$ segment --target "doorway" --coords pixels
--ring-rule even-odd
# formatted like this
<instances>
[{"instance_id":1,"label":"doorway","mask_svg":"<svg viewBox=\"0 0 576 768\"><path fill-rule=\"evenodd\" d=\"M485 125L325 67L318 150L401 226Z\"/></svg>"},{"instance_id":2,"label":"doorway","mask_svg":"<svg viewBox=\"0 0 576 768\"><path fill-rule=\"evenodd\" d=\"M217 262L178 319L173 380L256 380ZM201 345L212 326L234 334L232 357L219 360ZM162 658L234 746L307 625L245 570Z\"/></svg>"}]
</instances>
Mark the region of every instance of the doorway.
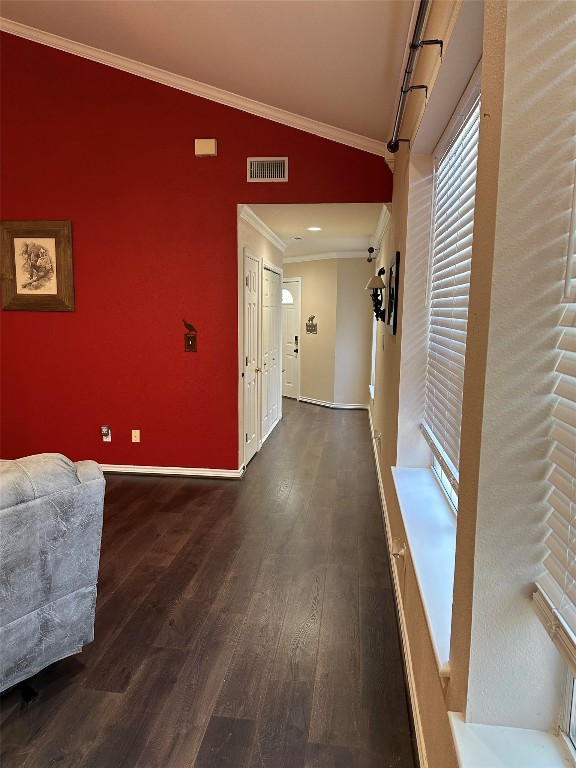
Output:
<instances>
[{"instance_id":1,"label":"doorway","mask_svg":"<svg viewBox=\"0 0 576 768\"><path fill-rule=\"evenodd\" d=\"M244 431L243 459L244 467L248 464L281 418L281 294L282 276L279 268L259 257L248 248L243 248L243 357L242 364Z\"/></svg>"},{"instance_id":2,"label":"doorway","mask_svg":"<svg viewBox=\"0 0 576 768\"><path fill-rule=\"evenodd\" d=\"M284 278L282 286L282 396L299 400L300 395L300 352L299 342L301 311L301 278Z\"/></svg>"}]
</instances>

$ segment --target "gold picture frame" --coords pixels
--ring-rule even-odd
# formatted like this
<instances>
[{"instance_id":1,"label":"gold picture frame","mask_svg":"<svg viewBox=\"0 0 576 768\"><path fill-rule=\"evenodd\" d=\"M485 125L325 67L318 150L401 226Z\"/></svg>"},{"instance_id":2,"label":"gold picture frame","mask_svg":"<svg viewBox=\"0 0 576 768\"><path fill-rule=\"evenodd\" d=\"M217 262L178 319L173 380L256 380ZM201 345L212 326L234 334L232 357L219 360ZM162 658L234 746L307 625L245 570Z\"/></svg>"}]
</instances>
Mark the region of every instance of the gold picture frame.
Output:
<instances>
[{"instance_id":1,"label":"gold picture frame","mask_svg":"<svg viewBox=\"0 0 576 768\"><path fill-rule=\"evenodd\" d=\"M7 310L36 311L75 311L71 221L5 221L0 221L0 253L2 288L2 309Z\"/></svg>"}]
</instances>

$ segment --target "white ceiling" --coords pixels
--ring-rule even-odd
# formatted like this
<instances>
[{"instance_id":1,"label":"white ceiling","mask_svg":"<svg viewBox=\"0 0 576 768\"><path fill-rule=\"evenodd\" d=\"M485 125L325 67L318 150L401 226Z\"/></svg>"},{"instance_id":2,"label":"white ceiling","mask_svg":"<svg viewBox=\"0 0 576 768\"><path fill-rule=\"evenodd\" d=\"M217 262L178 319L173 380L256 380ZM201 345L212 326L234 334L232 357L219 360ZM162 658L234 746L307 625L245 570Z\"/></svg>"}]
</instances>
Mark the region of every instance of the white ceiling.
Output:
<instances>
[{"instance_id":1,"label":"white ceiling","mask_svg":"<svg viewBox=\"0 0 576 768\"><path fill-rule=\"evenodd\" d=\"M0 11L3 18L163 70L329 126L385 144L389 139L397 104L403 61L416 0L1 0Z\"/></svg>"},{"instance_id":2,"label":"white ceiling","mask_svg":"<svg viewBox=\"0 0 576 768\"><path fill-rule=\"evenodd\" d=\"M250 204L251 211L276 235L287 245L283 258L311 256L364 255L368 257L367 249L374 242L383 204L353 204ZM320 227L322 231L308 231L309 226ZM299 236L303 240L293 240Z\"/></svg>"}]
</instances>

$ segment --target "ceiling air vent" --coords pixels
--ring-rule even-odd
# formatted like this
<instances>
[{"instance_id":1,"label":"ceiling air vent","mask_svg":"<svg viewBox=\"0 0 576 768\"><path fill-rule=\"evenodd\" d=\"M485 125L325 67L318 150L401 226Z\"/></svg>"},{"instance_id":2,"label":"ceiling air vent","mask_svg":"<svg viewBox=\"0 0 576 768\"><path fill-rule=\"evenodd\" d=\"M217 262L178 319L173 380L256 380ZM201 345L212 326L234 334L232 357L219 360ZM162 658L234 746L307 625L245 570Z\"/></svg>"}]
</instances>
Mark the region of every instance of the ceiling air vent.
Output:
<instances>
[{"instance_id":1,"label":"ceiling air vent","mask_svg":"<svg viewBox=\"0 0 576 768\"><path fill-rule=\"evenodd\" d=\"M250 182L286 182L288 179L288 157L281 158L277 157L259 158L252 157L247 159L247 180Z\"/></svg>"}]
</instances>

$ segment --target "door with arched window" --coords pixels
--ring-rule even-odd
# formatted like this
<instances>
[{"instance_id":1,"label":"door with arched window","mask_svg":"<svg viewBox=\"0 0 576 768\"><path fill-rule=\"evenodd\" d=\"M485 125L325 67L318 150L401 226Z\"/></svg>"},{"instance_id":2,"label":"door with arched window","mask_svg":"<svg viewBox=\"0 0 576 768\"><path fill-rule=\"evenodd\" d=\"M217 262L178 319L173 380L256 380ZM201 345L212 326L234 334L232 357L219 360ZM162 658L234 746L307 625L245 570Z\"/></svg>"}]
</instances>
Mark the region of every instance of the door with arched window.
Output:
<instances>
[{"instance_id":1,"label":"door with arched window","mask_svg":"<svg viewBox=\"0 0 576 768\"><path fill-rule=\"evenodd\" d=\"M299 399L300 391L300 355L299 351L300 333L301 278L284 278L282 288L282 321L283 325L282 342L283 346L282 359L282 396Z\"/></svg>"}]
</instances>

